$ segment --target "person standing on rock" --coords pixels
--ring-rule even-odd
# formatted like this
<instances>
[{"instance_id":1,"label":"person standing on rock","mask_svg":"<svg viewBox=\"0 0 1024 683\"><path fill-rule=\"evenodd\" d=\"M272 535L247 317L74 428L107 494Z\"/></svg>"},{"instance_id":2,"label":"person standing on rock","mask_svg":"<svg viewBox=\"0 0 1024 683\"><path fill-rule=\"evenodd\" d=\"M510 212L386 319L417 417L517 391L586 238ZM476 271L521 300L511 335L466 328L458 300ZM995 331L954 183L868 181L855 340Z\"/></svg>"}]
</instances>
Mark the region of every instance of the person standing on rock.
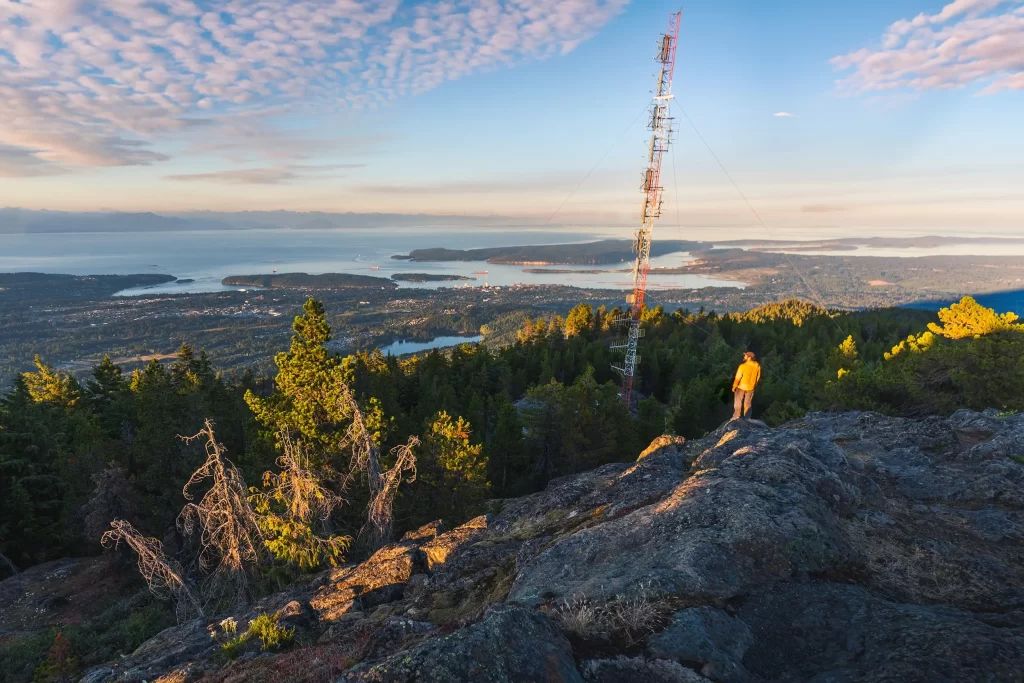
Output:
<instances>
[{"instance_id":1,"label":"person standing on rock","mask_svg":"<svg viewBox=\"0 0 1024 683\"><path fill-rule=\"evenodd\" d=\"M748 350L744 355L744 361L739 367L736 373L732 388L734 393L734 412L733 419L738 419L742 417L749 417L754 390L761 377L761 370L760 365L755 359L755 354Z\"/></svg>"}]
</instances>

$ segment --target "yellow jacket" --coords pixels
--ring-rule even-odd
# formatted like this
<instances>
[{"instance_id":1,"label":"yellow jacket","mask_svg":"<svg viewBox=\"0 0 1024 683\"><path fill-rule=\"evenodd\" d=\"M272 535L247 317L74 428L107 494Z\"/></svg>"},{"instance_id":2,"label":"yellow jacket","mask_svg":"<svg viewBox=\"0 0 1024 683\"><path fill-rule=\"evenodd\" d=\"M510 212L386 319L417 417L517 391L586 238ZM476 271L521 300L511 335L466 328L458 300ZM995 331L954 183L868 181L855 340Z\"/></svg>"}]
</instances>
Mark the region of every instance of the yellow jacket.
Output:
<instances>
[{"instance_id":1,"label":"yellow jacket","mask_svg":"<svg viewBox=\"0 0 1024 683\"><path fill-rule=\"evenodd\" d=\"M747 360L738 367L733 386L733 390L739 389L745 391L753 391L759 381L761 374L760 364L752 360Z\"/></svg>"}]
</instances>

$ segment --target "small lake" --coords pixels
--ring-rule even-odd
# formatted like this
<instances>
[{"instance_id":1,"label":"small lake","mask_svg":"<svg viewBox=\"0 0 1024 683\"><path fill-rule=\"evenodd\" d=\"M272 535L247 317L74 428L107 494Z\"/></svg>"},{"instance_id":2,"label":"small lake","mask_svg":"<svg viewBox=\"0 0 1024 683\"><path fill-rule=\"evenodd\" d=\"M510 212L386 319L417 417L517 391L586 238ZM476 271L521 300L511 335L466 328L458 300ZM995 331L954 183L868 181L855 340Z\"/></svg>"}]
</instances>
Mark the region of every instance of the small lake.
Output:
<instances>
[{"instance_id":1,"label":"small lake","mask_svg":"<svg viewBox=\"0 0 1024 683\"><path fill-rule=\"evenodd\" d=\"M449 348L465 343L478 343L484 338L480 335L474 336L443 336L437 337L427 342L405 341L398 341L386 346L380 347L380 351L385 355L399 356L407 354L417 353L434 349Z\"/></svg>"}]
</instances>

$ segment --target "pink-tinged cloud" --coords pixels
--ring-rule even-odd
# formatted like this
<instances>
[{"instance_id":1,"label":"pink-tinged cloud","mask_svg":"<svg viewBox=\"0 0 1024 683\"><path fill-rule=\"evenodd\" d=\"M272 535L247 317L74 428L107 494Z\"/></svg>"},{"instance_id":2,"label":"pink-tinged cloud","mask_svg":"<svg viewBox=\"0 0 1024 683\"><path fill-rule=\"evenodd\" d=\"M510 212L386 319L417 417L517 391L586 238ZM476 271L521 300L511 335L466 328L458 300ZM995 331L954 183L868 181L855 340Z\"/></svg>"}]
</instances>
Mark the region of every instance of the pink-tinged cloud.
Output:
<instances>
[{"instance_id":1,"label":"pink-tinged cloud","mask_svg":"<svg viewBox=\"0 0 1024 683\"><path fill-rule=\"evenodd\" d=\"M839 90L848 93L937 90L982 85L980 94L989 95L1005 90L1024 90L1024 0L956 0L934 15L921 14L912 19L897 21L888 28L878 49L864 48L832 59L831 63L837 70L849 73L837 82Z\"/></svg>"},{"instance_id":2,"label":"pink-tinged cloud","mask_svg":"<svg viewBox=\"0 0 1024 683\"><path fill-rule=\"evenodd\" d=\"M568 52L619 13L630 0L434 0L414 5L396 0L6 0L0 2L0 146L54 167L152 164L168 158L153 147L162 142L175 142L183 132L200 124L251 131L254 112L285 109L299 102L319 102L330 107L371 107L428 90L466 75Z\"/></svg>"}]
</instances>

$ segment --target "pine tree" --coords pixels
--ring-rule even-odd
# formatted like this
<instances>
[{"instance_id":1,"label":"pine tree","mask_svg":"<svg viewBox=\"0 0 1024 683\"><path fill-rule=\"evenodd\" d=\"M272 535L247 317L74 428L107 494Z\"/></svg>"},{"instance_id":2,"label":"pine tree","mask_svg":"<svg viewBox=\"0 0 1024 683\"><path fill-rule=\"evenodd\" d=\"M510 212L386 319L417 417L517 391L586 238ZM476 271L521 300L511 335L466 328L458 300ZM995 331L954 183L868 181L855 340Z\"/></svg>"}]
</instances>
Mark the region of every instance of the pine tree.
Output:
<instances>
[{"instance_id":1,"label":"pine tree","mask_svg":"<svg viewBox=\"0 0 1024 683\"><path fill-rule=\"evenodd\" d=\"M578 336L583 333L590 330L594 324L594 318L592 306L586 302L581 302L569 312L565 320L564 327L565 337L572 337Z\"/></svg>"},{"instance_id":2,"label":"pine tree","mask_svg":"<svg viewBox=\"0 0 1024 683\"><path fill-rule=\"evenodd\" d=\"M258 420L274 432L289 431L298 435L318 466L325 465L330 458L339 454L351 413L344 395L344 376L341 359L327 349L326 345L332 337L322 303L311 298L303 305L303 314L295 318L293 325L294 333L289 351L277 354L275 360L278 370L275 380L275 392L267 398L259 398L251 391L246 391L245 400Z\"/></svg>"},{"instance_id":3,"label":"pine tree","mask_svg":"<svg viewBox=\"0 0 1024 683\"><path fill-rule=\"evenodd\" d=\"M441 410L425 426L421 463L421 476L432 489L440 502L440 512L449 523L460 523L472 515L488 493L487 470L487 458L482 454L482 445L471 443L471 426L463 417L453 418L447 413Z\"/></svg>"}]
</instances>

